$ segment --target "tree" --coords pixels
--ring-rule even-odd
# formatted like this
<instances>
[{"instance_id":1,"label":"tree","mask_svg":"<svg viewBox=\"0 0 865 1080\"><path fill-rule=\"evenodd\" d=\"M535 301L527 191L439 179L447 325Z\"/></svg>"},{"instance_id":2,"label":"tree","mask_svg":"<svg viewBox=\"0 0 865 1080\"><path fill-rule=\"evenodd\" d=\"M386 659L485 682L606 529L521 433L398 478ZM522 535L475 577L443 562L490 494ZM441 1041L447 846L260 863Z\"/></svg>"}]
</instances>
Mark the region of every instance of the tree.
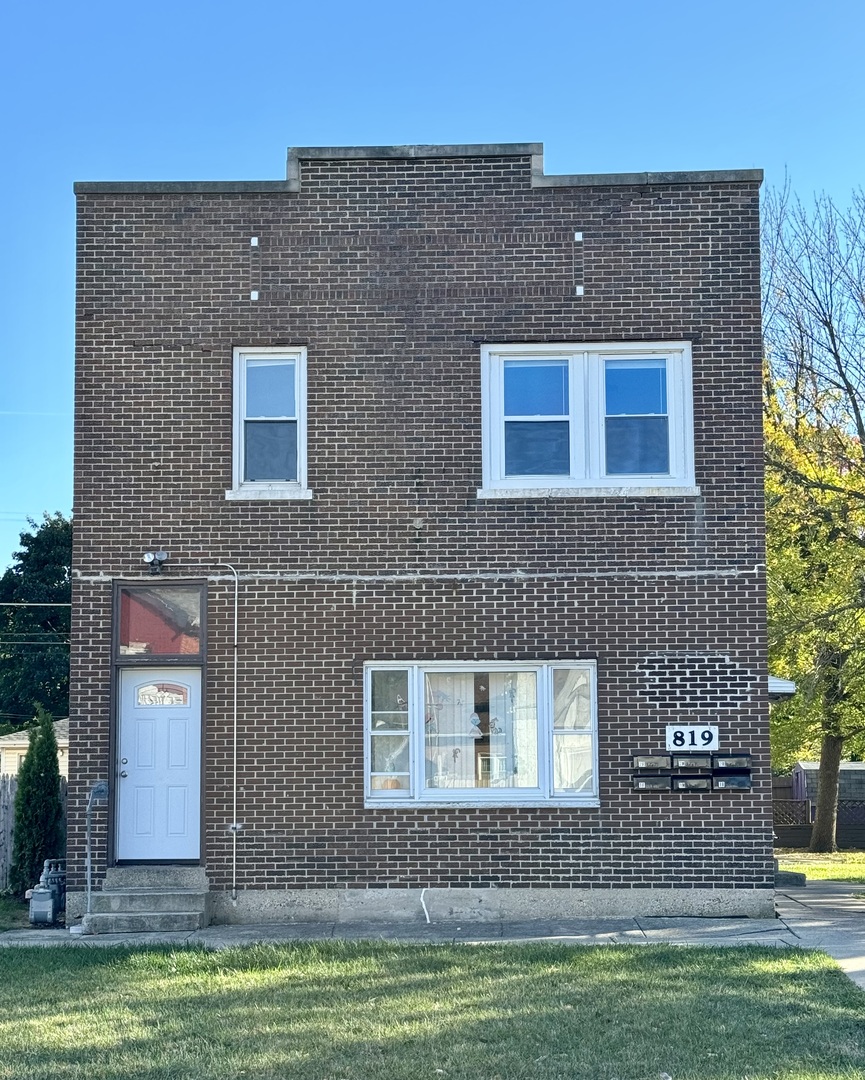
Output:
<instances>
[{"instance_id":1,"label":"tree","mask_svg":"<svg viewBox=\"0 0 865 1080\"><path fill-rule=\"evenodd\" d=\"M788 189L768 196L764 208L764 314L770 656L776 671L798 681L802 692L788 705L776 708L774 743L790 752L795 745L820 748L817 813L811 841L812 850L834 851L839 769L842 757L865 733L865 320L865 195L856 193L848 210L840 211L828 197L818 197L810 209L791 199Z\"/></svg>"},{"instance_id":2,"label":"tree","mask_svg":"<svg viewBox=\"0 0 865 1080\"><path fill-rule=\"evenodd\" d=\"M860 746L865 729L865 608L862 589L865 582L865 548L851 532L865 531L865 504L851 506L832 488L849 481L839 470L831 446L826 446L818 430L802 422L795 429L769 400L766 409L767 452L774 465L767 471L767 537L769 644L773 669L797 681L799 692L793 700L773 707L772 726L773 764L788 767L799 757L820 755L817 816L811 839L815 850L834 850L839 768L843 753ZM821 479L829 490L816 486L803 496L800 478ZM822 465L817 469L822 440Z\"/></svg>"},{"instance_id":3,"label":"tree","mask_svg":"<svg viewBox=\"0 0 865 1080\"><path fill-rule=\"evenodd\" d=\"M29 748L19 771L15 805L15 820L12 864L10 870L10 886L16 894L21 895L38 882L45 860L60 857L63 843L63 815L60 794L60 779L57 745L51 716L46 710L39 708L34 726L30 729Z\"/></svg>"},{"instance_id":4,"label":"tree","mask_svg":"<svg viewBox=\"0 0 865 1080\"><path fill-rule=\"evenodd\" d=\"M32 531L20 534L21 549L13 555L13 563L0 580L0 720L10 720L17 729L31 720L36 706L42 707L58 718L68 716L68 691L71 579L71 522L60 514L44 515L41 525L31 521Z\"/></svg>"}]
</instances>

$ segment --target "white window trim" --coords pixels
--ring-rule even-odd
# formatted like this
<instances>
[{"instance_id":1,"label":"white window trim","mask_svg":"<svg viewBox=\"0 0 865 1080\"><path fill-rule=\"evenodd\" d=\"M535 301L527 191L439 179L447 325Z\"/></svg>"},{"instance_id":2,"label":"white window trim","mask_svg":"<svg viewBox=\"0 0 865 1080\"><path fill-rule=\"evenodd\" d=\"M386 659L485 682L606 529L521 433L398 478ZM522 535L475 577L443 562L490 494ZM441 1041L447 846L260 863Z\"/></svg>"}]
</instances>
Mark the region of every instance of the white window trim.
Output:
<instances>
[{"instance_id":1,"label":"white window trim","mask_svg":"<svg viewBox=\"0 0 865 1080\"><path fill-rule=\"evenodd\" d=\"M238 347L233 350L234 393L233 424L232 485L225 493L226 500L306 500L313 498L313 492L307 486L307 456L306 393L307 351L305 347ZM256 359L283 360L295 362L295 386L297 417L297 458L298 480L294 482L243 481L243 456L246 384L245 375L245 362Z\"/></svg>"},{"instance_id":2,"label":"white window trim","mask_svg":"<svg viewBox=\"0 0 865 1080\"><path fill-rule=\"evenodd\" d=\"M490 344L481 347L481 362L483 453L483 487L476 492L479 499L500 498L605 497L625 496L662 497L700 495L694 477L694 448L691 345L687 341L669 342ZM504 475L504 432L503 361L515 359L566 359L569 363L570 412L572 428L571 453L571 475L508 477ZM666 475L603 476L604 432L602 364L607 359L646 359L655 357L667 360L667 388L670 446L670 471Z\"/></svg>"},{"instance_id":3,"label":"white window trim","mask_svg":"<svg viewBox=\"0 0 865 1080\"><path fill-rule=\"evenodd\" d=\"M562 660L558 661L372 661L364 664L364 804L366 808L398 808L404 810L423 808L535 807L599 807L597 704L597 666L594 660ZM455 798L450 789L434 794L425 788L424 723L424 696L423 673L430 671L510 671L535 672L538 680L538 788L479 788ZM590 728L586 729L592 736L593 790L579 795L557 795L552 792L553 778L553 669L583 669L590 674L592 691ZM371 703L372 672L383 670L408 671L410 698L414 703L414 712L409 708L409 749L410 795L397 798L386 795L386 789L378 789L373 793L371 785L372 744Z\"/></svg>"}]
</instances>

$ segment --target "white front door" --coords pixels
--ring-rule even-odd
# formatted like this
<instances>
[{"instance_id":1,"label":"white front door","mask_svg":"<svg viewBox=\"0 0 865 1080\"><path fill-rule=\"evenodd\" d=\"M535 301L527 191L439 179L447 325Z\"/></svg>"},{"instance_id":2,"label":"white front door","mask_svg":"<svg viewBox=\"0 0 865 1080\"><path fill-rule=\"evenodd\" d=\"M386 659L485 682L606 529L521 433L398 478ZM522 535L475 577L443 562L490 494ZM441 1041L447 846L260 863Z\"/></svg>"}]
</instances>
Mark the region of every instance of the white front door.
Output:
<instances>
[{"instance_id":1,"label":"white front door","mask_svg":"<svg viewBox=\"0 0 865 1080\"><path fill-rule=\"evenodd\" d=\"M117 803L116 854L117 860L191 860L200 858L200 815L201 673L199 669L141 668L120 670L120 680L116 778Z\"/></svg>"}]
</instances>

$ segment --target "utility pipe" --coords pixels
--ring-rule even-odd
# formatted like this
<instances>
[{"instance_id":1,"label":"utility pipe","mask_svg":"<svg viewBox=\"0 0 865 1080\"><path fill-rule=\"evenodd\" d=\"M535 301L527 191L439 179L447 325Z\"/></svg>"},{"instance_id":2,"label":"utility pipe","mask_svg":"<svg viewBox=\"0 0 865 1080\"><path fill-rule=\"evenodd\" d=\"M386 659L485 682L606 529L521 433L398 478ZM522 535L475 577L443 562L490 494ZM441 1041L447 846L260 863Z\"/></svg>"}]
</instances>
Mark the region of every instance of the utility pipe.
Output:
<instances>
[{"instance_id":1,"label":"utility pipe","mask_svg":"<svg viewBox=\"0 0 865 1080\"><path fill-rule=\"evenodd\" d=\"M238 631L239 605L239 576L237 570L231 564L224 564L234 575L233 635L232 710L232 822L231 826L232 840L232 889L231 894L232 904L236 906L237 900L237 836L240 827L237 818L238 778Z\"/></svg>"},{"instance_id":2,"label":"utility pipe","mask_svg":"<svg viewBox=\"0 0 865 1080\"><path fill-rule=\"evenodd\" d=\"M108 801L108 781L97 781L92 786L89 792L86 807L86 856L85 863L86 885L86 914L91 915L92 899L92 816L93 804L98 801Z\"/></svg>"}]
</instances>

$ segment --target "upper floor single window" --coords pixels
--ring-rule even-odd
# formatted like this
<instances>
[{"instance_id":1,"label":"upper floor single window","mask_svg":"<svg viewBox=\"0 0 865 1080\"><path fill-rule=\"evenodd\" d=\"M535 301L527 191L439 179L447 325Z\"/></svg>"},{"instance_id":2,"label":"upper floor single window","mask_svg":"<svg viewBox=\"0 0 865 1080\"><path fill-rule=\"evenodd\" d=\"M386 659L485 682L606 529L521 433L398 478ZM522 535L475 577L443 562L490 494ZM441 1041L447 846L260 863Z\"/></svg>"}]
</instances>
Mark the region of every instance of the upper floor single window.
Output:
<instances>
[{"instance_id":1,"label":"upper floor single window","mask_svg":"<svg viewBox=\"0 0 865 1080\"><path fill-rule=\"evenodd\" d=\"M645 494L694 494L693 434L690 348L688 343L489 345L482 348L484 484L479 496L601 494L626 489Z\"/></svg>"},{"instance_id":2,"label":"upper floor single window","mask_svg":"<svg viewBox=\"0 0 865 1080\"><path fill-rule=\"evenodd\" d=\"M228 499L275 499L308 498L312 495L306 485L306 349L298 347L289 349L280 348L234 349L234 438L233 487L225 493Z\"/></svg>"}]
</instances>

